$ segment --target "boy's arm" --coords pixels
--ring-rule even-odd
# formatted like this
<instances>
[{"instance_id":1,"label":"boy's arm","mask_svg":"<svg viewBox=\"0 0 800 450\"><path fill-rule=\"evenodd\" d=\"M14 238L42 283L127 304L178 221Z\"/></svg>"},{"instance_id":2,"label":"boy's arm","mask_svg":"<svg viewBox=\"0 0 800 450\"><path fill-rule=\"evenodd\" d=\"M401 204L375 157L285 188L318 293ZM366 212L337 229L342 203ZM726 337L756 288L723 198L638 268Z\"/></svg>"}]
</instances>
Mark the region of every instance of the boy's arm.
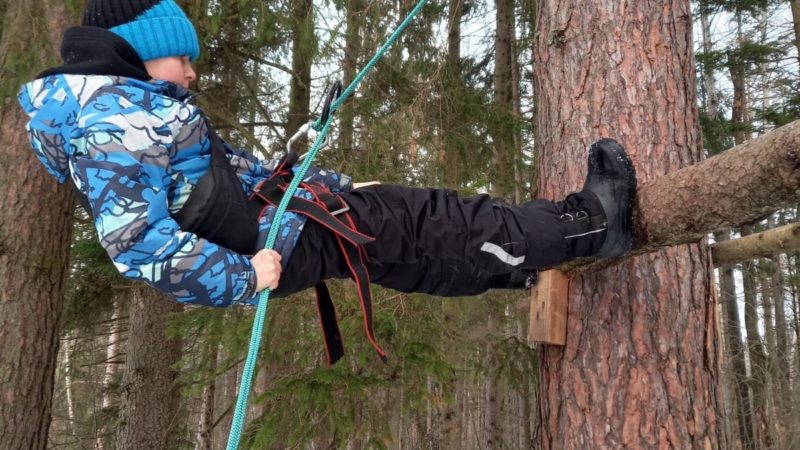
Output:
<instances>
[{"instance_id":1,"label":"boy's arm","mask_svg":"<svg viewBox=\"0 0 800 450\"><path fill-rule=\"evenodd\" d=\"M77 158L75 165L78 177L85 185L83 190L87 195L101 243L122 275L127 278L143 281L172 296L178 301L213 306L227 306L234 302L248 302L254 296L257 281L254 269L249 259L188 232L182 231L169 213L167 193L162 182L167 176L164 168L159 165L168 160L167 148L152 138L159 135L153 129L140 123L122 128L109 121L87 128L85 133L87 156Z\"/></svg>"}]
</instances>

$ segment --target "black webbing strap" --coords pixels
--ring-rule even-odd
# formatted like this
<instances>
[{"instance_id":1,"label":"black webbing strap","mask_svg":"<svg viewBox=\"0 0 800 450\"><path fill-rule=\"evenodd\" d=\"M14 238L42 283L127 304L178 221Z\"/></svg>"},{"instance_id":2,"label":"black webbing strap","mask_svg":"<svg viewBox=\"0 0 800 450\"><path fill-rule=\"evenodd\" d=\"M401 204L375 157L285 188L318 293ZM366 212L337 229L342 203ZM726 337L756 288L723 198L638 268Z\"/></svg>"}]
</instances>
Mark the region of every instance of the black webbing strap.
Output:
<instances>
[{"instance_id":1,"label":"black webbing strap","mask_svg":"<svg viewBox=\"0 0 800 450\"><path fill-rule=\"evenodd\" d=\"M324 282L319 282L315 287L315 294L326 350L328 365L332 365L340 359L344 353L343 341L339 330L335 307L330 296L329 290Z\"/></svg>"},{"instance_id":2,"label":"black webbing strap","mask_svg":"<svg viewBox=\"0 0 800 450\"><path fill-rule=\"evenodd\" d=\"M293 197L289 202L286 210L298 213L305 215L329 229L335 234L344 238L353 245L363 245L374 241L375 239L350 228L338 219L322 204L296 197ZM258 184L255 189L253 195L258 197L275 207L279 205L285 191L274 180L268 179ZM312 186L303 186L310 190ZM343 207L342 212L347 211Z\"/></svg>"},{"instance_id":3,"label":"black webbing strap","mask_svg":"<svg viewBox=\"0 0 800 450\"><path fill-rule=\"evenodd\" d=\"M386 354L377 344L374 335L372 315L372 303L369 277L365 264L366 255L361 245L375 241L375 239L358 232L351 217L346 213L349 209L343 200L311 185L301 185L315 196L316 202L294 197L290 201L286 210L305 215L330 230L334 235L358 289L365 329L368 339L383 361L386 362ZM329 366L335 363L344 355L343 342L339 329L334 305L326 285L322 282L315 286L316 299L326 348L326 352ZM277 207L285 192L285 185L268 178L254 189L254 196L268 204ZM337 217L341 212L348 222L347 225Z\"/></svg>"}]
</instances>

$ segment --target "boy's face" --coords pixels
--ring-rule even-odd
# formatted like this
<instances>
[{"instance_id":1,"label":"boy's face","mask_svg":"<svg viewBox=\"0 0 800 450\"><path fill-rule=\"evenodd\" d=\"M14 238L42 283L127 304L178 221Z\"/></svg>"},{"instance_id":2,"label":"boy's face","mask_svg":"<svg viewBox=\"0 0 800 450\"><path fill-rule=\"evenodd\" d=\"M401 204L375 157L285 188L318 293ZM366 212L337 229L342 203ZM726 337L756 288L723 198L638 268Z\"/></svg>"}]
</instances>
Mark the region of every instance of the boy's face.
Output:
<instances>
[{"instance_id":1,"label":"boy's face","mask_svg":"<svg viewBox=\"0 0 800 450\"><path fill-rule=\"evenodd\" d=\"M148 61L144 63L149 75L153 78L171 82L187 88L189 87L189 83L194 80L196 76L188 56L171 56Z\"/></svg>"}]
</instances>

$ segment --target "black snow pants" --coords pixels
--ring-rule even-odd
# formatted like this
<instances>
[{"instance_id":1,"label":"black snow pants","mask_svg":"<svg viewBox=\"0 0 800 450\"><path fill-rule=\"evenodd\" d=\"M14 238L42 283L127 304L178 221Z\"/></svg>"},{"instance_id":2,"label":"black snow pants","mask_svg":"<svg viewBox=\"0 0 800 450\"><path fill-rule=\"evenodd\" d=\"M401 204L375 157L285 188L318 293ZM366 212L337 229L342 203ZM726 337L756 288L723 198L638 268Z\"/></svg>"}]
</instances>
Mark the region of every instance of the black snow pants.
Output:
<instances>
[{"instance_id":1,"label":"black snow pants","mask_svg":"<svg viewBox=\"0 0 800 450\"><path fill-rule=\"evenodd\" d=\"M341 194L359 231L377 239L364 247L370 260L365 264L372 283L403 292L425 293L440 296L466 296L479 294L491 288L504 288L511 271L532 270L555 265L575 257L565 236L570 231L560 219L562 212L558 203L545 200L534 200L518 206L511 206L486 195L460 198L455 191L443 189L425 189L383 184L369 186ZM329 278L350 278L350 272L332 233L315 222L307 220L297 245L285 266L275 296L283 296L303 290Z\"/></svg>"}]
</instances>

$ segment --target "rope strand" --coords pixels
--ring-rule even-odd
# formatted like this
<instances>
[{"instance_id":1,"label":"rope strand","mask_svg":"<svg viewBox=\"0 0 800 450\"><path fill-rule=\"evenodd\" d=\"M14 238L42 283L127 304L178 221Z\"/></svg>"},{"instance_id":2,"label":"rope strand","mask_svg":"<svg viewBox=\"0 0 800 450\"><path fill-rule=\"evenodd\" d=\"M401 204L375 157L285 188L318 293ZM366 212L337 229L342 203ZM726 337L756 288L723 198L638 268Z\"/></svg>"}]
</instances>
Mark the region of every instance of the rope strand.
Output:
<instances>
[{"instance_id":1,"label":"rope strand","mask_svg":"<svg viewBox=\"0 0 800 450\"><path fill-rule=\"evenodd\" d=\"M289 202L308 169L316 156L329 130L333 116L338 109L354 91L358 85L388 49L396 40L422 8L429 0L420 0L415 7L368 63L359 73L342 94L332 105L324 124L318 119L312 127L319 133L310 151L300 167L296 172L284 195L278 207L264 249L273 249L280 227L280 222ZM259 301L255 315L247 357L244 368L227 446L227 450L234 450L238 449L250 392L251 383L263 331L269 298L270 290L265 288L260 294Z\"/></svg>"}]
</instances>

